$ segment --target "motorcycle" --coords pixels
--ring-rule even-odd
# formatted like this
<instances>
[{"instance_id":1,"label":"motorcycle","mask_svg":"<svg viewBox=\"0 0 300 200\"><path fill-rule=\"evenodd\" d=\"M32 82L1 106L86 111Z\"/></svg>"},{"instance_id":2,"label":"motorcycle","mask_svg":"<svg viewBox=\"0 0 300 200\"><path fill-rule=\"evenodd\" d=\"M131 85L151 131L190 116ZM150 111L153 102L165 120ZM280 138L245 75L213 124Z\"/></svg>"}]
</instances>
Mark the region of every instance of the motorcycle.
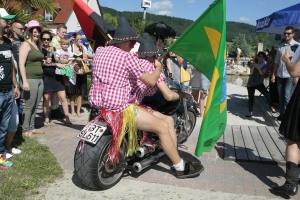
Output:
<instances>
[{"instance_id":1,"label":"motorcycle","mask_svg":"<svg viewBox=\"0 0 300 200\"><path fill-rule=\"evenodd\" d=\"M160 146L155 144L159 144L159 139L157 135L149 133L149 137L154 145L150 149L148 145L141 145L137 147L135 153L131 156L127 156L127 140L125 136L120 148L119 153L120 162L116 163L111 163L108 158L108 153L110 145L112 139L112 135L109 124L101 120L95 124L89 123L81 132L78 136L81 140L79 142L74 155L74 164L75 174L81 183L90 188L95 189L109 189L118 183L122 177L125 170L132 170L137 173L138 173L152 164L158 161L161 157L165 155ZM166 101L158 89L158 91L153 97L145 97L143 103L156 110L173 118L178 141L178 145L182 145L186 141L193 131L196 123L196 113L192 106L195 102L191 95L188 99L182 98L175 101ZM165 81L168 87L172 90L178 93L191 93L191 87L187 86L182 86L171 79L167 78ZM100 114L96 110L92 110L92 118ZM138 138L142 138L142 131L139 131L140 137Z\"/></svg>"}]
</instances>

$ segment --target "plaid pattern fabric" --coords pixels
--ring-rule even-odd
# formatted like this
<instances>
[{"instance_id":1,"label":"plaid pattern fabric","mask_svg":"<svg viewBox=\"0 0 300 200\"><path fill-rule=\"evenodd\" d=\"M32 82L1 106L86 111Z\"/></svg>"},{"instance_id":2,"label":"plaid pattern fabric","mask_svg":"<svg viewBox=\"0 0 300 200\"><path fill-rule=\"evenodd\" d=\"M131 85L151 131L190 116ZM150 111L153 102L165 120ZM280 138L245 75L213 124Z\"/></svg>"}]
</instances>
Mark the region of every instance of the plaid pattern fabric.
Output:
<instances>
[{"instance_id":1,"label":"plaid pattern fabric","mask_svg":"<svg viewBox=\"0 0 300 200\"><path fill-rule=\"evenodd\" d=\"M108 47L99 47L97 48L93 62L92 86L90 90L89 97L89 101L92 106L100 109L104 109L112 111L119 112L125 109L129 105L131 96L131 92L137 84L137 80L146 72L146 68L149 63L144 62L140 62L136 54L126 52L115 46L110 46Z\"/></svg>"},{"instance_id":2,"label":"plaid pattern fabric","mask_svg":"<svg viewBox=\"0 0 300 200\"><path fill-rule=\"evenodd\" d=\"M154 95L157 89L157 85L163 81L164 81L166 77L165 76L163 72L161 73L156 85L154 86L149 86L145 85L142 81L138 80L137 83L137 84L133 89L132 93L135 94L136 98L136 103L138 104L142 104L142 101L145 96L150 96ZM140 62L143 63L149 63L147 64L143 64L141 65L146 66L145 70L150 73L154 73L153 72L155 69L154 64L153 64L146 60L142 59L140 59Z\"/></svg>"}]
</instances>

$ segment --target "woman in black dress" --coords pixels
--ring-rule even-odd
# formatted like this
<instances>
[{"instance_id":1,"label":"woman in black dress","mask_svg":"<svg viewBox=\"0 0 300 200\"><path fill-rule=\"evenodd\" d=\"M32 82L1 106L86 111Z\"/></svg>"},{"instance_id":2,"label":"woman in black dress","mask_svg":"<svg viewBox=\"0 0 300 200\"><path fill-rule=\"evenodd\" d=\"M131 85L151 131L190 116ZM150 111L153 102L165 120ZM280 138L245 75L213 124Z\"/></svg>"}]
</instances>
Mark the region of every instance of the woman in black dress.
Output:
<instances>
[{"instance_id":1,"label":"woman in black dress","mask_svg":"<svg viewBox=\"0 0 300 200\"><path fill-rule=\"evenodd\" d=\"M81 114L80 112L82 104L83 96L87 94L87 74L81 75L76 74L76 85L71 84L67 86L66 85L66 90L67 94L70 98L70 100L71 112L72 116L76 116L75 111L75 99L77 95L77 116L81 118ZM82 44L82 36L80 33L76 33L75 36L74 43L69 47L72 53L74 58L77 62L82 62L80 61L86 62L88 58L86 53L87 51L86 47Z\"/></svg>"},{"instance_id":2,"label":"woman in black dress","mask_svg":"<svg viewBox=\"0 0 300 200\"><path fill-rule=\"evenodd\" d=\"M43 31L40 37L42 41L43 45L42 46L42 51L45 57L43 65L42 64L43 70L43 80L44 84L43 103L43 107L45 118L44 125L49 125L49 102L51 95L52 92L57 92L60 101L63 109L66 120L66 125L70 126L74 125L70 122L68 110L68 105L65 92L65 87L62 76L60 75L56 75L55 72L56 67L64 68L65 66L64 64L54 63L54 53L55 49L49 45L52 39L52 34L48 31Z\"/></svg>"},{"instance_id":3,"label":"woman in black dress","mask_svg":"<svg viewBox=\"0 0 300 200\"><path fill-rule=\"evenodd\" d=\"M287 138L286 157L286 182L281 186L274 186L272 187L275 191L284 193L291 196L297 194L298 187L299 173L298 163L299 161L299 151L298 146L300 142L300 83L298 82L296 87L290 100L285 113L279 129L280 133ZM290 55L288 51L283 55L282 59L285 64L288 71L291 77L295 78L300 76L300 48L298 48L291 62L290 59Z\"/></svg>"}]
</instances>

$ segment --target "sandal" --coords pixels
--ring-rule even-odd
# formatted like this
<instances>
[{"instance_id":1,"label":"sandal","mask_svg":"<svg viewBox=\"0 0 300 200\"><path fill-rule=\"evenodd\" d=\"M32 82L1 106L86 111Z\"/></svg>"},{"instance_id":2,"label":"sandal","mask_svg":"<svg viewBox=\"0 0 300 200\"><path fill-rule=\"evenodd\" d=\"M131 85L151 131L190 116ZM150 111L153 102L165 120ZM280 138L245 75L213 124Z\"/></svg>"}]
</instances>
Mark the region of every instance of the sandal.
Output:
<instances>
[{"instance_id":1,"label":"sandal","mask_svg":"<svg viewBox=\"0 0 300 200\"><path fill-rule=\"evenodd\" d=\"M44 126L46 126L50 125L50 122L43 122Z\"/></svg>"},{"instance_id":2,"label":"sandal","mask_svg":"<svg viewBox=\"0 0 300 200\"><path fill-rule=\"evenodd\" d=\"M274 107L270 107L271 112L273 113L277 113L277 112Z\"/></svg>"}]
</instances>

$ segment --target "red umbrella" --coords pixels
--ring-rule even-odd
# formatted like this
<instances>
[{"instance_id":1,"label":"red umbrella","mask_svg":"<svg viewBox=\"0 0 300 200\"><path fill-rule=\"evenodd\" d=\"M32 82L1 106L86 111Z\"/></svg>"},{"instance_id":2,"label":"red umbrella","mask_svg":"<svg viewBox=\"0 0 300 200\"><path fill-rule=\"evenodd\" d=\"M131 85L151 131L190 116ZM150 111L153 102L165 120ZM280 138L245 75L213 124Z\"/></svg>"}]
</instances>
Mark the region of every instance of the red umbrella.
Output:
<instances>
[{"instance_id":1,"label":"red umbrella","mask_svg":"<svg viewBox=\"0 0 300 200\"><path fill-rule=\"evenodd\" d=\"M75 14L82 29L91 46L94 50L99 46L104 46L106 42L111 40L113 36L115 28L105 20L93 10L85 3L81 0L71 0Z\"/></svg>"}]
</instances>

